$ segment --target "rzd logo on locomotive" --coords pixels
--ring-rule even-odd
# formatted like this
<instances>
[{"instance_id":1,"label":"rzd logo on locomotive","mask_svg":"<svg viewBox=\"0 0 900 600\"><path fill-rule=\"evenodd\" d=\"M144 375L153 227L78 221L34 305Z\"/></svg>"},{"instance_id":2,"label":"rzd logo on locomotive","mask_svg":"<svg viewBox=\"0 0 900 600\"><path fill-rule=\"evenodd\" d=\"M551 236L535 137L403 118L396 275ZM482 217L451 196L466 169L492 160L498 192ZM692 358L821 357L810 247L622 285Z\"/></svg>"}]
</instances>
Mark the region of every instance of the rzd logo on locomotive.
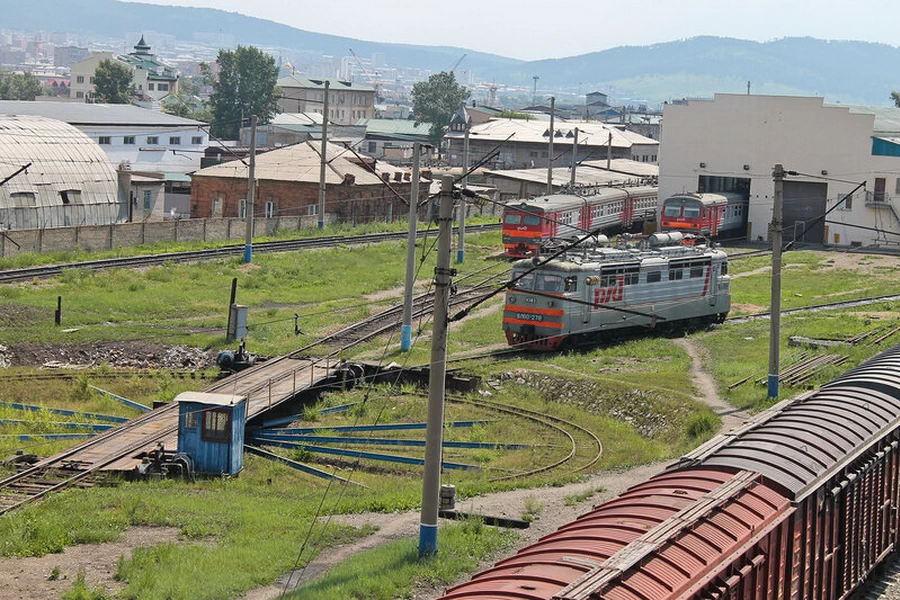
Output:
<instances>
[{"instance_id":1,"label":"rzd logo on locomotive","mask_svg":"<svg viewBox=\"0 0 900 600\"><path fill-rule=\"evenodd\" d=\"M617 276L615 284L606 288L599 287L594 290L594 307L598 307L599 305L614 302L622 302L624 295L624 276Z\"/></svg>"}]
</instances>

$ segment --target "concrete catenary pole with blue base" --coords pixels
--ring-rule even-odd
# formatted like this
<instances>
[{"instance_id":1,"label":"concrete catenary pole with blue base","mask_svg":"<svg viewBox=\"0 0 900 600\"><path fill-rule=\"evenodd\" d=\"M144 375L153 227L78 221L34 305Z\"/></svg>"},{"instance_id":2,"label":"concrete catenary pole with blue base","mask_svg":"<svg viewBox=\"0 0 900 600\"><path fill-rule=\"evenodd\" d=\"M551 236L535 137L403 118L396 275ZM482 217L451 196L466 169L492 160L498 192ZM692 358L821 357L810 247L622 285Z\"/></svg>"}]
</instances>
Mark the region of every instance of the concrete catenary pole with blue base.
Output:
<instances>
[{"instance_id":1,"label":"concrete catenary pole with blue base","mask_svg":"<svg viewBox=\"0 0 900 600\"><path fill-rule=\"evenodd\" d=\"M430 556L437 552L437 538L442 456L442 445L446 365L446 352L450 286L453 272L450 267L451 239L453 200L453 178L444 174L441 184L437 265L435 269L435 276L432 347L429 380L429 394L426 431L426 442L419 544L419 557Z\"/></svg>"},{"instance_id":2,"label":"concrete catenary pole with blue base","mask_svg":"<svg viewBox=\"0 0 900 600\"><path fill-rule=\"evenodd\" d=\"M409 351L411 347L412 333L412 314L414 281L415 277L417 212L419 193L420 164L420 143L416 142L413 147L413 157L408 220L407 256L405 288L401 333L401 351Z\"/></svg>"}]
</instances>

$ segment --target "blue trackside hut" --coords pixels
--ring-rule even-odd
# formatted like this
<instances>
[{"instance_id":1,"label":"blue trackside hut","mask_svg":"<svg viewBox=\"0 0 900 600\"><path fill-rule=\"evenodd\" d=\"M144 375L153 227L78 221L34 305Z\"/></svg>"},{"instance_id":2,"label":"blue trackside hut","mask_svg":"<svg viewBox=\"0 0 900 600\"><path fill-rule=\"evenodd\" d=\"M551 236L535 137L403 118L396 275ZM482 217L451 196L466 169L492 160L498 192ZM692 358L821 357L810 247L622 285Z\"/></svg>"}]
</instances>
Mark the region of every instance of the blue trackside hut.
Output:
<instances>
[{"instance_id":1,"label":"blue trackside hut","mask_svg":"<svg viewBox=\"0 0 900 600\"><path fill-rule=\"evenodd\" d=\"M242 469L243 450L247 405L247 396L198 392L183 392L174 399L179 405L178 452L189 456L193 464L193 470L198 473L218 475L234 475Z\"/></svg>"}]
</instances>

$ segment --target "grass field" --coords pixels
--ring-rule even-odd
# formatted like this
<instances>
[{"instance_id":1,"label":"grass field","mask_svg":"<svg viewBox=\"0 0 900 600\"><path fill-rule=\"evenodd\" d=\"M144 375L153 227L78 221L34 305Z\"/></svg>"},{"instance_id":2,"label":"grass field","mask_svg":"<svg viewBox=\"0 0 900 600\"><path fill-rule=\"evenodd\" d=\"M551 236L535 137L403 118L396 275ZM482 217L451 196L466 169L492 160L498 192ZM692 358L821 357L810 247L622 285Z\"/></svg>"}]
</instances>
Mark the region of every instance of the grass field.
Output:
<instances>
[{"instance_id":1,"label":"grass field","mask_svg":"<svg viewBox=\"0 0 900 600\"><path fill-rule=\"evenodd\" d=\"M59 551L65 546L114 540L131 525L177 526L187 541L143 549L117 566L122 598L232 598L312 559L320 550L370 532L332 524L322 531L317 514L403 511L417 508L421 497L421 471L418 467L344 461L328 466L368 487L337 486L250 455L239 477L194 481L121 482L117 486L68 491L0 517L0 555L35 556ZM236 260L92 273L72 270L57 278L0 287L0 344L7 346L24 341L59 344L113 340L150 340L161 343L224 348L230 279L238 277L238 303L250 306L248 348L260 354L282 354L334 329L398 302L405 271L405 246L399 242L362 247L256 256L251 266ZM718 418L693 396L689 356L669 338L646 335L616 344L562 354L496 359L466 359L467 351L504 345L499 298L450 328L448 343L454 367L492 382L491 400L528 407L580 423L603 439L604 455L595 470L625 467L677 456L707 439L718 427ZM448 527L439 558L420 562L409 540L363 556L324 577L305 591L317 598L402 598L416 581L449 582L490 553L510 546L512 535L474 522ZM486 420L483 426L446 429L447 440L482 442L529 440L539 442L528 450L448 450L446 459L480 465L480 471L447 471L442 481L456 484L460 498L497 490L566 483L579 477L561 469L521 480L493 481L495 475L553 459L562 451L554 435L526 420L504 418L463 402L448 402L446 420ZM895 292L899 260L862 254L852 262L822 252L793 252L785 255L784 307ZM43 384L4 382L0 400L134 417L134 412L92 392L89 383L146 404L204 385L167 376L94 381L89 372L72 382ZM729 390L727 386L743 378L766 375L769 321L752 321L690 334L706 352L721 394L732 404L757 410L768 406L765 387L749 382ZM406 386L376 386L329 394L303 415L308 424L326 428L352 424L423 421L426 416L422 390ZM789 363L801 352L787 345L788 335L843 339L893 320L894 304L882 303L864 308L786 316L783 320L782 362ZM764 258L734 262L733 300L739 313L768 305L769 275ZM398 336L361 345L349 356L410 365L428 364L430 322L416 323L417 342L412 352L400 353ZM479 271L502 273L509 264L499 259L500 234L469 235L466 264L457 266L461 276ZM29 423L0 427L0 433L53 432L58 416L0 409L0 419L24 419ZM0 439L0 460L20 449L45 455L64 449L65 443L20 442L5 436ZM879 350L862 345L834 350L849 355L849 365L821 373L812 383L820 383ZM426 289L433 273L435 253L419 248L419 288ZM108 593L74 582L71 597L103 597ZM63 297L63 328L52 325L57 296ZM283 450L291 458L315 463L317 459L302 450ZM349 412L325 415L321 408L354 403ZM294 313L300 315L301 336L294 336ZM304 546L312 531L318 544ZM782 398L801 390L783 389Z\"/></svg>"}]
</instances>

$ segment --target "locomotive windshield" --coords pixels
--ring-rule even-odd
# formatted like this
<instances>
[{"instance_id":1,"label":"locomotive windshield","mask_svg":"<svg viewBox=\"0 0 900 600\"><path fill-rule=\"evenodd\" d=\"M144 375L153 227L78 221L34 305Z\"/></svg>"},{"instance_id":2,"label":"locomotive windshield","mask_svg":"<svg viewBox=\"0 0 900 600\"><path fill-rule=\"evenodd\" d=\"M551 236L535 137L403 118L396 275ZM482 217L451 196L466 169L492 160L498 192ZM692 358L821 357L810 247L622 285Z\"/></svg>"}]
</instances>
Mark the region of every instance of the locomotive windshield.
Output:
<instances>
[{"instance_id":1,"label":"locomotive windshield","mask_svg":"<svg viewBox=\"0 0 900 600\"><path fill-rule=\"evenodd\" d=\"M516 280L513 285L514 289L533 289L534 285L534 281L535 277L533 272L520 279L516 279L522 275L522 272L513 272L513 280Z\"/></svg>"},{"instance_id":2,"label":"locomotive windshield","mask_svg":"<svg viewBox=\"0 0 900 600\"><path fill-rule=\"evenodd\" d=\"M511 225L518 225L523 224L527 226L536 226L541 224L541 216L526 214L507 212L504 217L504 224Z\"/></svg>"},{"instance_id":3,"label":"locomotive windshield","mask_svg":"<svg viewBox=\"0 0 900 600\"><path fill-rule=\"evenodd\" d=\"M679 217L681 212L681 205L671 204L667 204L664 208L664 215L667 217Z\"/></svg>"},{"instance_id":4,"label":"locomotive windshield","mask_svg":"<svg viewBox=\"0 0 900 600\"><path fill-rule=\"evenodd\" d=\"M558 292L562 291L562 285L563 281L561 276L556 275L542 274L538 274L536 280L536 285L535 289L539 291L552 292Z\"/></svg>"},{"instance_id":5,"label":"locomotive windshield","mask_svg":"<svg viewBox=\"0 0 900 600\"><path fill-rule=\"evenodd\" d=\"M684 206L684 218L696 218L700 216L700 208L695 206Z\"/></svg>"}]
</instances>

